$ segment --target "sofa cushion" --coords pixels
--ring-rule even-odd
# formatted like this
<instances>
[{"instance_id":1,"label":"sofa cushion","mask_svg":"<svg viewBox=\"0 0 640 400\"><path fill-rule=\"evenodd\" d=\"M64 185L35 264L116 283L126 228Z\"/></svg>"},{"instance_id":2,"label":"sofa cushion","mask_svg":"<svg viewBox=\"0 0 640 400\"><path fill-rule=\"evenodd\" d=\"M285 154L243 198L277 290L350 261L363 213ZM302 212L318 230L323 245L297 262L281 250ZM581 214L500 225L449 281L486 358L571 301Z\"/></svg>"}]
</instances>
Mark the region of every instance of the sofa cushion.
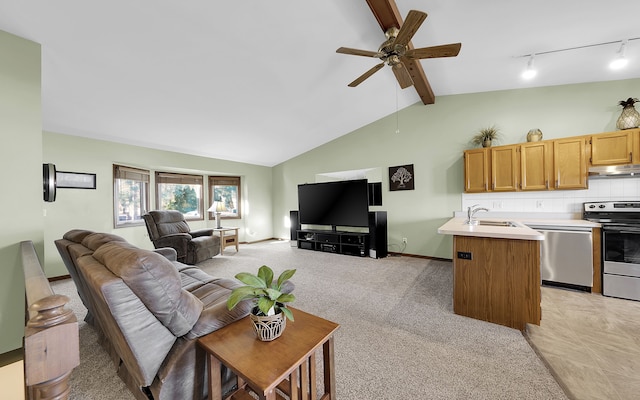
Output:
<instances>
[{"instance_id":1,"label":"sofa cushion","mask_svg":"<svg viewBox=\"0 0 640 400\"><path fill-rule=\"evenodd\" d=\"M95 307L95 317L101 328L102 333L107 339L103 344L111 356L117 369L121 372L125 369L138 387L149 386L153 381L161 365L177 339L173 333L159 321L125 282L110 271L93 256L88 255L78 258L78 268L84 278Z\"/></svg>"},{"instance_id":2,"label":"sofa cushion","mask_svg":"<svg viewBox=\"0 0 640 400\"><path fill-rule=\"evenodd\" d=\"M119 236L114 234L97 232L98 233L92 233L88 235L83 239L81 243L86 247L94 251L96 250L104 244L114 241L122 242L126 243L125 239Z\"/></svg>"},{"instance_id":3,"label":"sofa cushion","mask_svg":"<svg viewBox=\"0 0 640 400\"><path fill-rule=\"evenodd\" d=\"M176 262L177 260L177 253L175 249L168 247L164 247L162 248L158 248L154 250L153 251L159 254L160 254L172 262Z\"/></svg>"},{"instance_id":4,"label":"sofa cushion","mask_svg":"<svg viewBox=\"0 0 640 400\"><path fill-rule=\"evenodd\" d=\"M95 233L92 231L81 229L73 229L64 234L63 239L64 239L77 243L81 243L84 238L90 234Z\"/></svg>"},{"instance_id":5,"label":"sofa cushion","mask_svg":"<svg viewBox=\"0 0 640 400\"><path fill-rule=\"evenodd\" d=\"M93 257L103 264L114 274L122 279L140 299L151 312L176 336L181 336L187 333L196 322L203 308L203 304L198 298L182 288L179 273L171 262L161 255L151 251L140 249L126 242L118 242L114 241L102 245L94 252Z\"/></svg>"},{"instance_id":6,"label":"sofa cushion","mask_svg":"<svg viewBox=\"0 0 640 400\"><path fill-rule=\"evenodd\" d=\"M70 243L67 248L72 258L76 260L82 256L94 254L92 250L78 243Z\"/></svg>"}]
</instances>

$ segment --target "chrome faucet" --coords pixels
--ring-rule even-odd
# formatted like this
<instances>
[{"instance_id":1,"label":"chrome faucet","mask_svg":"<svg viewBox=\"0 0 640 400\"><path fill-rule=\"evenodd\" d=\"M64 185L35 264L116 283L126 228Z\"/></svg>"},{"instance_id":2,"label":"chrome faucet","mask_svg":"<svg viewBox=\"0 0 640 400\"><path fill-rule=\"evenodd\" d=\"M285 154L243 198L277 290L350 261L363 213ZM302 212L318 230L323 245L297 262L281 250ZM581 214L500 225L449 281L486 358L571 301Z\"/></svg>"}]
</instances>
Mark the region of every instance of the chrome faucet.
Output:
<instances>
[{"instance_id":1,"label":"chrome faucet","mask_svg":"<svg viewBox=\"0 0 640 400\"><path fill-rule=\"evenodd\" d=\"M478 221L473 217L475 217L475 213L479 211L484 211L488 212L490 210L488 209L483 207L479 207L478 208L479 204L475 204L475 205L468 207L467 213L468 217L465 223L471 225L478 225Z\"/></svg>"}]
</instances>

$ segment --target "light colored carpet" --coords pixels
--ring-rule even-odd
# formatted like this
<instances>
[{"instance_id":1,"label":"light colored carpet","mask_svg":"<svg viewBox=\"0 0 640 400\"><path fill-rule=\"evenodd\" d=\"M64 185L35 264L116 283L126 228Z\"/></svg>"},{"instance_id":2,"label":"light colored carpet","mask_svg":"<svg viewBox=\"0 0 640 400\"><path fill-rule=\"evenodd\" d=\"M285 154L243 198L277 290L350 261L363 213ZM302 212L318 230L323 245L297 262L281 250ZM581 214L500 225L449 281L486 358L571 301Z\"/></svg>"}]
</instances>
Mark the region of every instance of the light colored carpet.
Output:
<instances>
[{"instance_id":1,"label":"light colored carpet","mask_svg":"<svg viewBox=\"0 0 640 400\"><path fill-rule=\"evenodd\" d=\"M340 400L408 399L567 399L562 390L528 344L520 331L455 315L452 311L452 266L450 262L404 257L390 257L379 260L302 250L290 246L289 242L274 241L240 246L240 252L227 249L225 253L198 265L213 276L232 278L238 272L255 272L263 264L269 265L277 274L285 269L296 268L298 273L291 279L296 285L297 300L293 306L339 323L335 344L337 395ZM131 399L96 340L91 327L81 323L81 365L72 375L72 399ZM54 290L67 293L74 290L71 281L54 282ZM85 312L76 296L72 305L81 321Z\"/></svg>"}]
</instances>

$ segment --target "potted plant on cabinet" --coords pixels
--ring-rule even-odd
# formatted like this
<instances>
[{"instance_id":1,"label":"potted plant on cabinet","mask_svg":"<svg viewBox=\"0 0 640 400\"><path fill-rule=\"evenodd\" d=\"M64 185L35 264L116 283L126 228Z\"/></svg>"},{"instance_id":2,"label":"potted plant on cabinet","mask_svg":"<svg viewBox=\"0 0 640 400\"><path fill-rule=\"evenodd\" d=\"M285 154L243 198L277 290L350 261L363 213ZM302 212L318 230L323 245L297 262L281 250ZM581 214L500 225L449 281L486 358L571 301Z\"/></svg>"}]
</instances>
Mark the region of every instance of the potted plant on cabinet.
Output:
<instances>
[{"instance_id":1,"label":"potted plant on cabinet","mask_svg":"<svg viewBox=\"0 0 640 400\"><path fill-rule=\"evenodd\" d=\"M478 145L482 145L482 147L491 147L493 140L499 140L499 130L494 126L489 127L480 129L476 135L472 139L472 143Z\"/></svg>"},{"instance_id":2,"label":"potted plant on cabinet","mask_svg":"<svg viewBox=\"0 0 640 400\"><path fill-rule=\"evenodd\" d=\"M268 266L264 265L258 269L258 275L242 272L234 276L246 285L233 289L227 303L227 308L231 311L240 301L251 299L255 302L250 315L257 337L263 341L270 341L280 336L286 327L286 319L294 320L291 310L285 305L294 301L296 297L292 294L293 284L288 280L296 273L295 269L283 271L274 283L274 271Z\"/></svg>"}]
</instances>

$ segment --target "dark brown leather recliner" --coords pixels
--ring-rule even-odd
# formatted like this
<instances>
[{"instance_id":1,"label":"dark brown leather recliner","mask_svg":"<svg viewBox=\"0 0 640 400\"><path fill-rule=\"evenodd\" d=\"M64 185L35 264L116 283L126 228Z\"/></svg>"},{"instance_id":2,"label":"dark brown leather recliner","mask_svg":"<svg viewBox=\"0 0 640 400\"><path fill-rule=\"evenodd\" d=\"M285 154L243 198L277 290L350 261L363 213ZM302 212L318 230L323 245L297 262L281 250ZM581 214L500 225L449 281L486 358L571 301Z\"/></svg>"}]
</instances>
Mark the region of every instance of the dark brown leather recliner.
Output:
<instances>
[{"instance_id":1,"label":"dark brown leather recliner","mask_svg":"<svg viewBox=\"0 0 640 400\"><path fill-rule=\"evenodd\" d=\"M177 254L177 261L188 264L193 265L219 254L220 250L220 237L212 234L214 229L210 228L191 231L183 215L179 211L171 210L165 211L151 211L143 216L150 238L156 249L166 247L170 247L176 250Z\"/></svg>"}]
</instances>

